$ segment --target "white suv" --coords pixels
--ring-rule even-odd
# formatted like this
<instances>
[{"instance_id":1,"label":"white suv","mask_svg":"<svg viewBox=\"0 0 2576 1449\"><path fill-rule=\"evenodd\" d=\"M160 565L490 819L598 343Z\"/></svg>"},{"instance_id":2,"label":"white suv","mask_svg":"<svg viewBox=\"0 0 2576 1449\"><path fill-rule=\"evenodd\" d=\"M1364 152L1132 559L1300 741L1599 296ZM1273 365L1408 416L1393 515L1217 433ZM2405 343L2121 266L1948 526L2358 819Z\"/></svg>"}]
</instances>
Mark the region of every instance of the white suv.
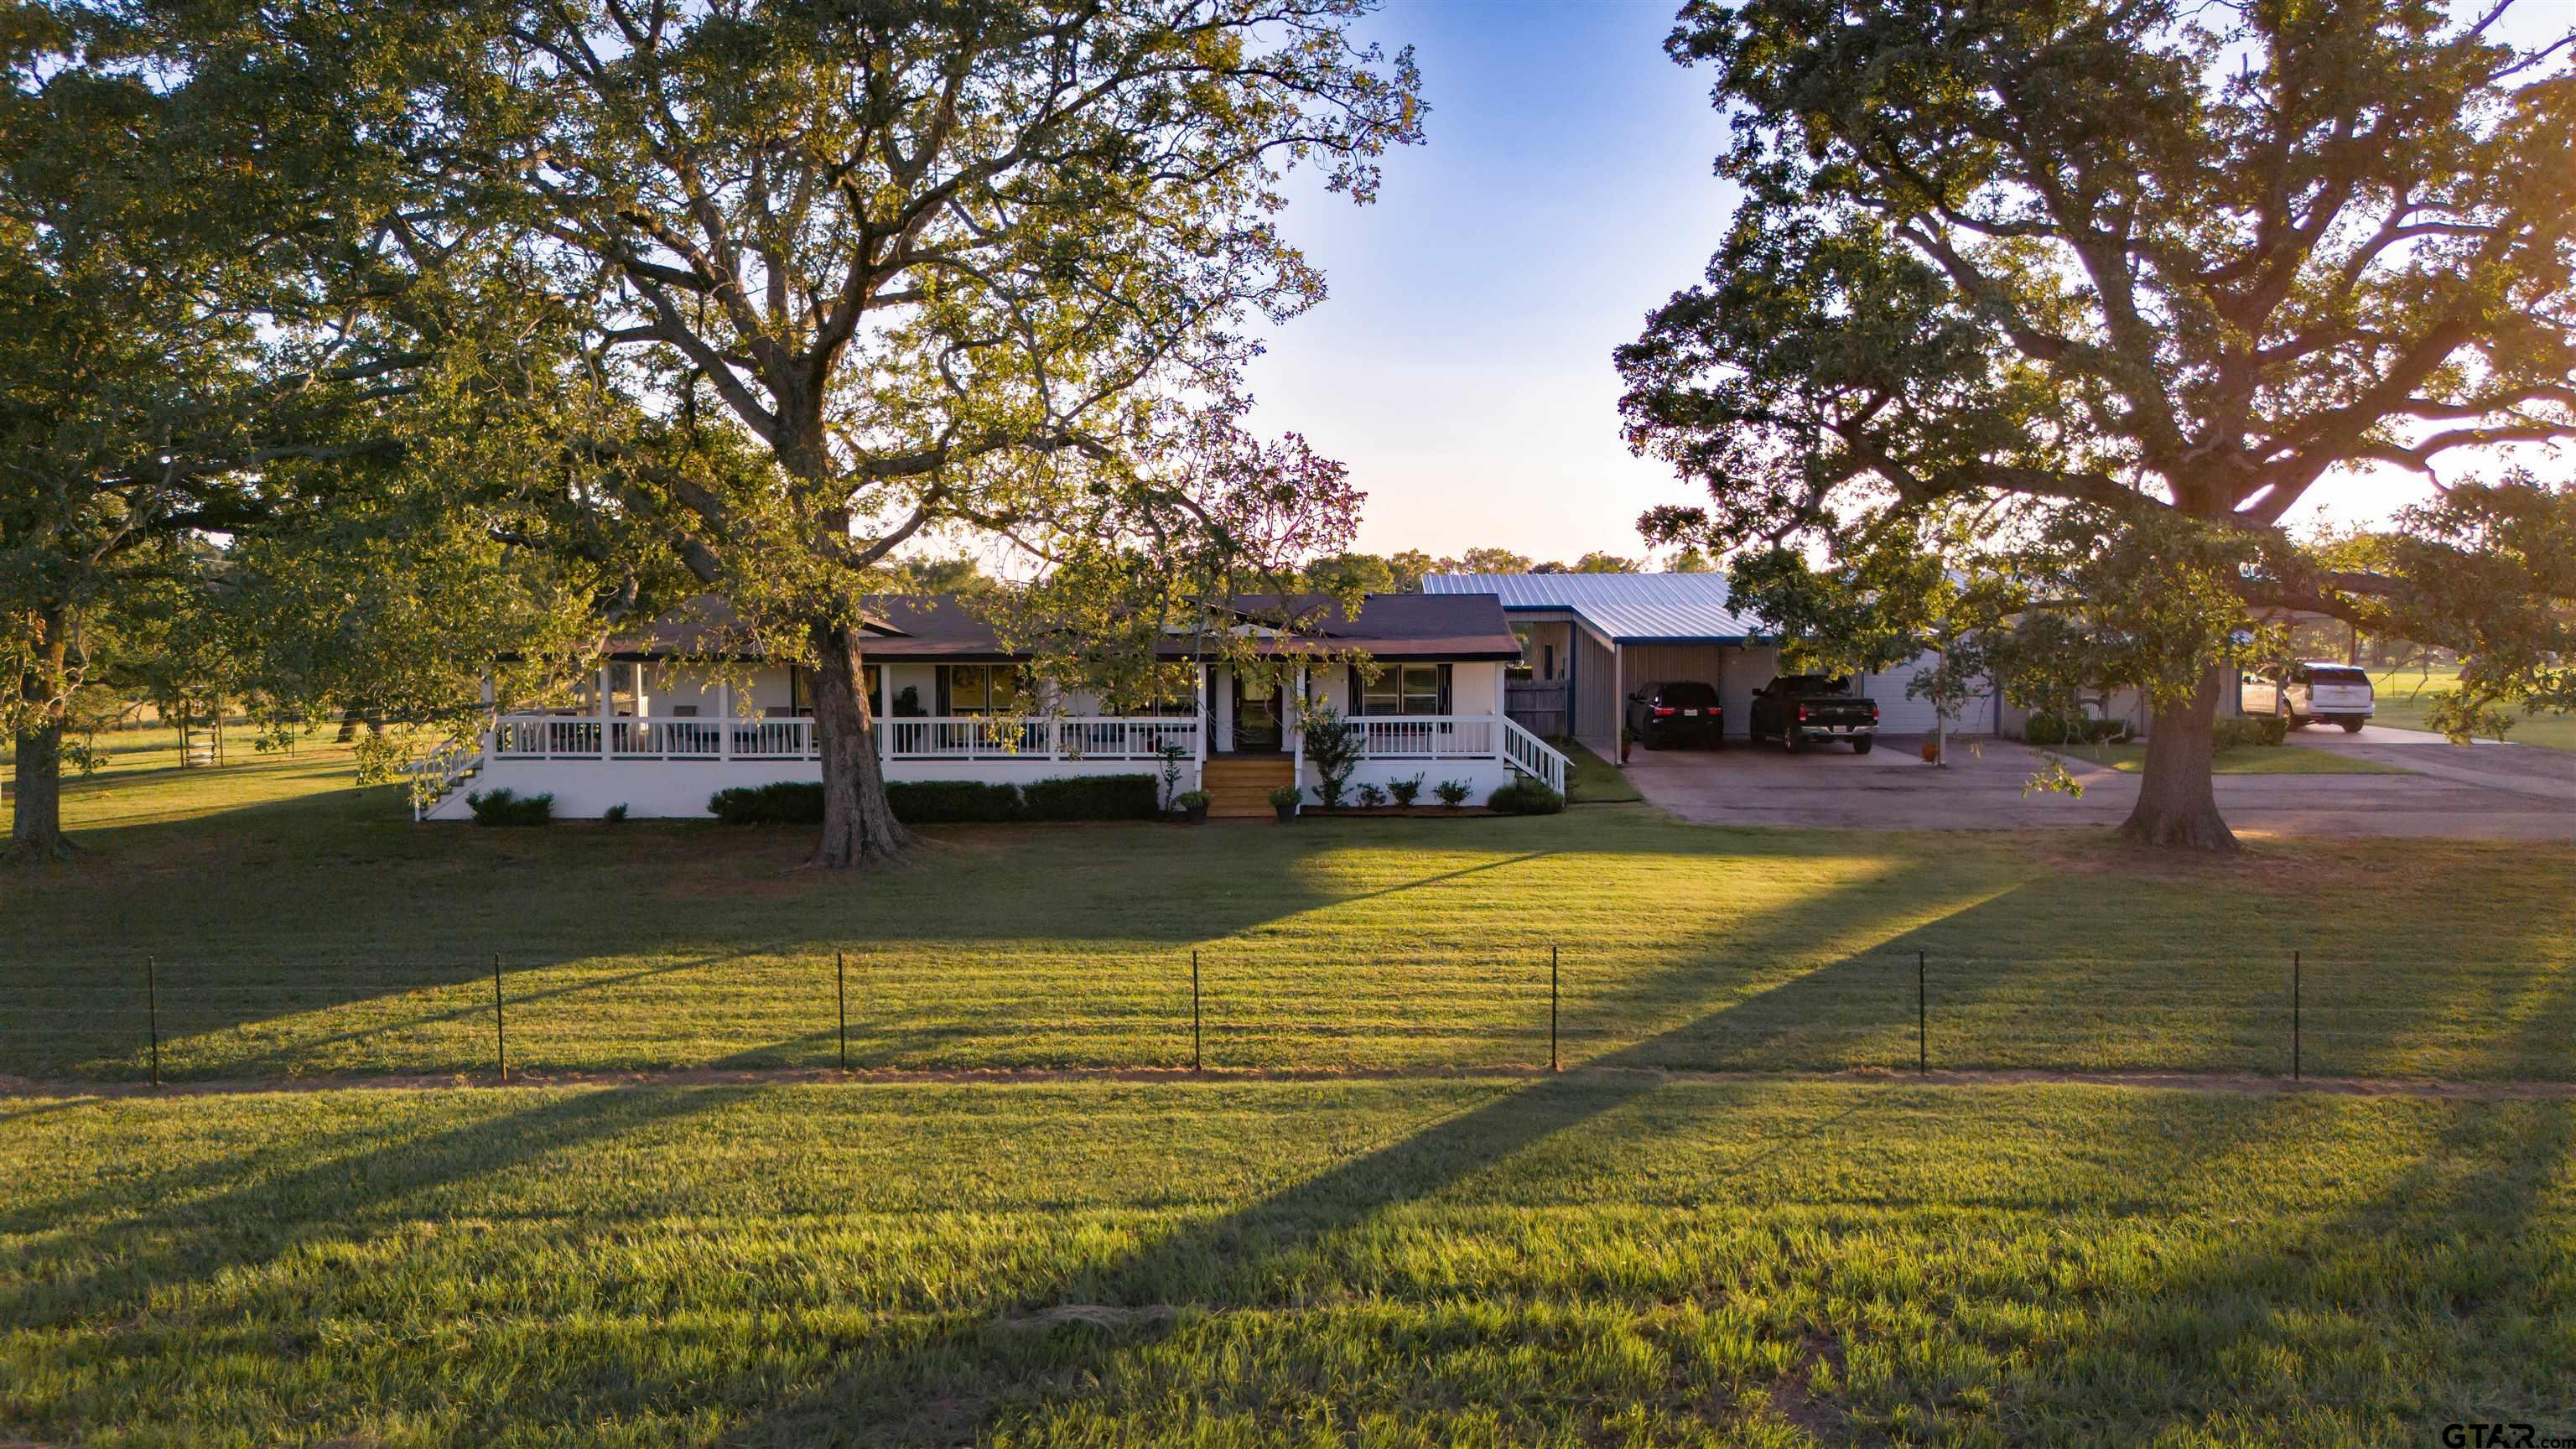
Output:
<instances>
[{"instance_id":1,"label":"white suv","mask_svg":"<svg viewBox=\"0 0 2576 1449\"><path fill-rule=\"evenodd\" d=\"M2319 720L2339 724L2348 732L2358 732L2373 714L2375 694L2368 674L2361 668L2320 660L2290 666L2283 681L2249 669L2242 675L2239 711L2246 716L2278 715L2293 729Z\"/></svg>"}]
</instances>

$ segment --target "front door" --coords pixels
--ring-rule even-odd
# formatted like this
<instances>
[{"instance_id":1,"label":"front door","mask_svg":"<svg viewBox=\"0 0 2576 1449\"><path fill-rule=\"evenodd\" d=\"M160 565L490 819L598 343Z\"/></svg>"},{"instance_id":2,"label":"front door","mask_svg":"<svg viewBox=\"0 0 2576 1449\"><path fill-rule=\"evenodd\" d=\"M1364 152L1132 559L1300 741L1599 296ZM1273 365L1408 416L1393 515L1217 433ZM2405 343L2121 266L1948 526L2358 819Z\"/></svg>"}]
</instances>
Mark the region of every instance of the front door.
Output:
<instances>
[{"instance_id":1,"label":"front door","mask_svg":"<svg viewBox=\"0 0 2576 1449\"><path fill-rule=\"evenodd\" d=\"M1276 680L1265 677L1247 678L1242 671L1233 671L1233 747L1236 752L1273 753L1281 751L1284 745L1280 691Z\"/></svg>"}]
</instances>

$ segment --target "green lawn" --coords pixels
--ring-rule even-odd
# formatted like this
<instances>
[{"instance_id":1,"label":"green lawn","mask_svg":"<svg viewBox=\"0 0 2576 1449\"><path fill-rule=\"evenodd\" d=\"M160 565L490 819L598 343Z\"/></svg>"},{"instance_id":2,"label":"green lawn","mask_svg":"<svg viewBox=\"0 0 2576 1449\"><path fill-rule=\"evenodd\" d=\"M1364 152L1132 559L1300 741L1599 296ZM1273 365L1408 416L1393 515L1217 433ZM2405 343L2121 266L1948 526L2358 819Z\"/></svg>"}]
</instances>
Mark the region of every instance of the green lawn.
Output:
<instances>
[{"instance_id":1,"label":"green lawn","mask_svg":"<svg viewBox=\"0 0 2576 1449\"><path fill-rule=\"evenodd\" d=\"M2435 694L2456 688L2459 670L2454 666L2373 671L2375 723L2415 729L2429 729L2426 719ZM2576 715L2550 713L2518 717L2505 738L2520 743L2576 752Z\"/></svg>"},{"instance_id":2,"label":"green lawn","mask_svg":"<svg viewBox=\"0 0 2576 1449\"><path fill-rule=\"evenodd\" d=\"M2415 774L2404 768L2319 749L2248 746L2220 750L2214 758L2213 773L2225 775L2275 774ZM2142 743L2069 746L2057 751L2071 760L2106 765L2125 774L2143 771L2146 746Z\"/></svg>"},{"instance_id":3,"label":"green lawn","mask_svg":"<svg viewBox=\"0 0 2576 1449\"><path fill-rule=\"evenodd\" d=\"M1947 1065L2287 1071L2289 955L2306 954L2306 1067L2313 1073L2576 1078L2576 922L2563 907L2576 852L2563 846L2405 841L2259 841L2243 862L2204 864L2133 852L2095 833L1921 834L1710 829L1676 824L1641 806L1595 806L1548 817L944 829L907 865L867 878L798 871L805 833L652 822L513 830L413 824L394 790L349 790L342 753L310 746L296 757L207 771L118 769L72 787L71 815L87 856L73 868L0 872L0 1076L135 1079L147 1070L145 957L157 958L165 1071L180 1078L487 1070L492 1062L491 964L502 956L512 1063L527 1071L835 1062L834 952L848 952L850 1060L858 1067L1176 1066L1190 1060L1190 955L1202 961L1207 1061L1216 1068L1504 1067L1545 1062L1549 951L1562 952L1564 1059L1757 1070L1911 1064L1915 1054L1915 953L1927 953L1932 1058Z\"/></svg>"},{"instance_id":4,"label":"green lawn","mask_svg":"<svg viewBox=\"0 0 2576 1449\"><path fill-rule=\"evenodd\" d=\"M1584 745L1569 738L1559 738L1550 742L1568 757L1570 765L1567 798L1569 804L1641 803L1643 796L1629 781L1620 767L1604 759Z\"/></svg>"},{"instance_id":5,"label":"green lawn","mask_svg":"<svg viewBox=\"0 0 2576 1449\"><path fill-rule=\"evenodd\" d=\"M353 1091L144 1100L0 1100L0 1441L101 1445L1074 1445L2237 1445L2430 1445L2452 1421L2523 1422L2567 1433L2576 1363L2576 1104L2169 1093L2101 1088L1670 1082L1619 1080Z\"/></svg>"}]
</instances>

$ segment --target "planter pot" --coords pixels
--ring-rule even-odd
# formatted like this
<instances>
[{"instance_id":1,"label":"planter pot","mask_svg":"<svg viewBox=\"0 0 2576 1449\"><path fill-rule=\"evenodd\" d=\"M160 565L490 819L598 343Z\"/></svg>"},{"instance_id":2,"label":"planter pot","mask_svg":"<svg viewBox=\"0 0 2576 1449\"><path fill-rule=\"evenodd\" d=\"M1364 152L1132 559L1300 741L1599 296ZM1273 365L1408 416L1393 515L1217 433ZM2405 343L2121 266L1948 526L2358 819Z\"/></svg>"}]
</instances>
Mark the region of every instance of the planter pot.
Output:
<instances>
[{"instance_id":1,"label":"planter pot","mask_svg":"<svg viewBox=\"0 0 2576 1449\"><path fill-rule=\"evenodd\" d=\"M1185 807L1183 814L1186 822L1191 825L1204 824L1209 814L1209 805L1202 804Z\"/></svg>"},{"instance_id":2,"label":"planter pot","mask_svg":"<svg viewBox=\"0 0 2576 1449\"><path fill-rule=\"evenodd\" d=\"M1277 820L1281 823L1288 823L1294 820L1298 813L1299 807L1296 803L1274 805Z\"/></svg>"},{"instance_id":3,"label":"planter pot","mask_svg":"<svg viewBox=\"0 0 2576 1449\"><path fill-rule=\"evenodd\" d=\"M1619 762L1622 766L1626 766L1630 760L1631 743L1623 739L1619 749Z\"/></svg>"},{"instance_id":4,"label":"planter pot","mask_svg":"<svg viewBox=\"0 0 2576 1449\"><path fill-rule=\"evenodd\" d=\"M1938 745L1935 740L1928 738L1921 743L1921 759L1927 763L1939 763L1940 753Z\"/></svg>"}]
</instances>

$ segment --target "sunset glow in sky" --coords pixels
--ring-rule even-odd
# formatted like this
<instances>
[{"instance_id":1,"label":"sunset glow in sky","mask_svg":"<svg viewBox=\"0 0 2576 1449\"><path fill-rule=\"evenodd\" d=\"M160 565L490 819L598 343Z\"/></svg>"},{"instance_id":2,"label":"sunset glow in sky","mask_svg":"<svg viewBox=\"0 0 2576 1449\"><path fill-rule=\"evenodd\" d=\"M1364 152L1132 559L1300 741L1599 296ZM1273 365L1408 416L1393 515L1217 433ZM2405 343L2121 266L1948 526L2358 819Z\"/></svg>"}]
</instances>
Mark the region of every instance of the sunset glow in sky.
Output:
<instances>
[{"instance_id":1,"label":"sunset glow in sky","mask_svg":"<svg viewBox=\"0 0 2576 1449\"><path fill-rule=\"evenodd\" d=\"M1642 553L1632 523L1644 507L1696 498L1664 465L1630 456L1620 438L1612 348L1637 336L1647 310L1699 278L1733 201L1710 171L1725 131L1707 96L1713 75L1673 65L1660 49L1675 7L1669 0L1394 0L1363 32L1390 45L1415 44L1429 104L1428 144L1389 156L1376 205L1303 193L1283 219L1284 230L1327 274L1330 300L1278 332L1252 376L1265 430L1295 429L1347 465L1369 495L1360 547L1376 552L1496 545L1541 558L1572 558L1588 550ZM2419 482L2393 472L2338 497L2339 517L2374 520L2424 493Z\"/></svg>"}]
</instances>

